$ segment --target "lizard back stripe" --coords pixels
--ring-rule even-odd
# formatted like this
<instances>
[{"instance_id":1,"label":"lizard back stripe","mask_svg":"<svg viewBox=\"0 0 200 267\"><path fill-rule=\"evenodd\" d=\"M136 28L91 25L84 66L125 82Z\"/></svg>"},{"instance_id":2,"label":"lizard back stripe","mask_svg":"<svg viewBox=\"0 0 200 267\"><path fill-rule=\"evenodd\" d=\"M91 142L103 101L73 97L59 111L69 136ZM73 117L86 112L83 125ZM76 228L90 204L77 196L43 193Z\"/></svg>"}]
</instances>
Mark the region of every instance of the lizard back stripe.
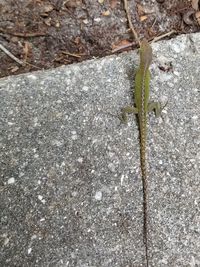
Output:
<instances>
[{"instance_id":1,"label":"lizard back stripe","mask_svg":"<svg viewBox=\"0 0 200 267\"><path fill-rule=\"evenodd\" d=\"M148 63L146 63L144 67L144 71L143 76L141 90L142 88L141 95L141 114L140 121L141 119L140 131L141 137L140 135L141 149L141 170L142 174L143 194L143 216L144 220L143 224L144 238L145 250L147 265L147 267L149 266L148 259L148 238L147 219L147 181L146 162L146 118L145 103L145 83L146 75L148 68Z\"/></svg>"}]
</instances>

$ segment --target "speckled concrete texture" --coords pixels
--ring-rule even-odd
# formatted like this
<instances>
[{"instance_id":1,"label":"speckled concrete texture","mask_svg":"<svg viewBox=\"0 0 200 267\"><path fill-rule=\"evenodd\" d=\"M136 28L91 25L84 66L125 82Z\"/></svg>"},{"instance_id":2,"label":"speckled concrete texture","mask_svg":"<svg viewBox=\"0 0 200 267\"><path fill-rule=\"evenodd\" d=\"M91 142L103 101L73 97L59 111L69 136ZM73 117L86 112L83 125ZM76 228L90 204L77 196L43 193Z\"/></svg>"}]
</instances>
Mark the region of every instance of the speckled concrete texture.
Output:
<instances>
[{"instance_id":1,"label":"speckled concrete texture","mask_svg":"<svg viewBox=\"0 0 200 267\"><path fill-rule=\"evenodd\" d=\"M138 56L136 52L130 52L97 60L93 60L52 70L5 78L0 80L0 182L1 198L0 202L1 216L1 266L49 266L92 267L134 267L145 266L145 257L143 241L142 185L140 171L138 129L135 117L131 116L127 126L122 125L117 117L122 107L133 102L132 95L135 68L138 64ZM148 129L148 185L149 191L148 210L150 266L162 267L166 266L177 267L200 266L200 108L200 33L178 37L169 41L162 41L153 45L154 56L152 66L151 99L158 100L163 104L168 103L162 114L162 118L156 119L153 114L149 116Z\"/></svg>"}]
</instances>

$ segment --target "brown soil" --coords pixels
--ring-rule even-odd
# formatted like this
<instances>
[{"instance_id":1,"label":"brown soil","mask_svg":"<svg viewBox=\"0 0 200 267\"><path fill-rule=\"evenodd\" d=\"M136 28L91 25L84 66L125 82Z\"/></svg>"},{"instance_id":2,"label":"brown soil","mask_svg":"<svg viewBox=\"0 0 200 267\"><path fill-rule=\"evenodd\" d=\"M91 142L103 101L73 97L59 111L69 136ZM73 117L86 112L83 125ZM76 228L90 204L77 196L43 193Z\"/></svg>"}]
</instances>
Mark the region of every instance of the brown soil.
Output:
<instances>
[{"instance_id":1,"label":"brown soil","mask_svg":"<svg viewBox=\"0 0 200 267\"><path fill-rule=\"evenodd\" d=\"M114 53L118 53L125 50L135 48L136 44L129 28L123 2L119 0L11 0L0 0L0 11L1 15L0 26L0 44L5 48L13 55L26 64L21 65L12 59L0 48L1 69L0 77L33 71L35 70L53 68L65 64L69 64L81 61L95 57L100 57ZM198 18L199 10L198 1L180 0L145 0L141 1L137 0L129 0L128 3L133 24L140 38L145 37L149 40L168 32L174 30L176 35L183 33L195 32L199 30ZM196 1L196 8L194 5Z\"/></svg>"}]
</instances>

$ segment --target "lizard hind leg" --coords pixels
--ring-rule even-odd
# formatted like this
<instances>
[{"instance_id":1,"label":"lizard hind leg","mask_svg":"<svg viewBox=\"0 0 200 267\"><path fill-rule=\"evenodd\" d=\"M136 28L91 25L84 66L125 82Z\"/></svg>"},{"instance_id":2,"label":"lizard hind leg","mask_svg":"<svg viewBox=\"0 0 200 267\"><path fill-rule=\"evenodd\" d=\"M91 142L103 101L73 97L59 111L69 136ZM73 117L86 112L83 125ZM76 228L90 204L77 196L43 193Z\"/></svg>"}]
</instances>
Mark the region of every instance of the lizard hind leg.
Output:
<instances>
[{"instance_id":1,"label":"lizard hind leg","mask_svg":"<svg viewBox=\"0 0 200 267\"><path fill-rule=\"evenodd\" d=\"M138 109L136 107L130 106L126 106L128 107L122 108L121 113L119 116L119 120L120 119L122 123L127 123L128 120L127 115L128 114L135 113L133 114L138 114Z\"/></svg>"},{"instance_id":2,"label":"lizard hind leg","mask_svg":"<svg viewBox=\"0 0 200 267\"><path fill-rule=\"evenodd\" d=\"M150 102L148 105L148 112L150 112L154 111L157 118L158 117L161 115L161 110L162 112L161 106L159 102Z\"/></svg>"},{"instance_id":3,"label":"lizard hind leg","mask_svg":"<svg viewBox=\"0 0 200 267\"><path fill-rule=\"evenodd\" d=\"M158 102L150 102L148 105L148 112L155 111L156 118L157 117L161 116L162 118L162 115L161 114L164 108L165 108L168 103L168 101L163 105L165 106L160 106L162 105Z\"/></svg>"}]
</instances>

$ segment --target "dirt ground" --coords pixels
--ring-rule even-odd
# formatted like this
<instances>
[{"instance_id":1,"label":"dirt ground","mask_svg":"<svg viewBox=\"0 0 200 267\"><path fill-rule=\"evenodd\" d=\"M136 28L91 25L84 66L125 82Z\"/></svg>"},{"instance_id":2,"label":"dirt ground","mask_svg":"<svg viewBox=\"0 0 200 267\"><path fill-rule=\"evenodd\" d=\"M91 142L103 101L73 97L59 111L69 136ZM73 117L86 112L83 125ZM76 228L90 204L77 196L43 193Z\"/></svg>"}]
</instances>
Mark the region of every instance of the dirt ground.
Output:
<instances>
[{"instance_id":1,"label":"dirt ground","mask_svg":"<svg viewBox=\"0 0 200 267\"><path fill-rule=\"evenodd\" d=\"M123 2L119 0L0 0L0 54L1 66L0 77L33 71L40 69L44 69L53 68L65 64L69 64L96 57L102 57L114 53L119 53L125 50L135 49L136 45L128 24ZM149 41L159 36L169 32L167 39L179 34L199 31L200 15L198 0L129 0L128 3L132 22L140 38L146 37ZM16 57L12 58L7 54L9 52Z\"/></svg>"}]
</instances>

